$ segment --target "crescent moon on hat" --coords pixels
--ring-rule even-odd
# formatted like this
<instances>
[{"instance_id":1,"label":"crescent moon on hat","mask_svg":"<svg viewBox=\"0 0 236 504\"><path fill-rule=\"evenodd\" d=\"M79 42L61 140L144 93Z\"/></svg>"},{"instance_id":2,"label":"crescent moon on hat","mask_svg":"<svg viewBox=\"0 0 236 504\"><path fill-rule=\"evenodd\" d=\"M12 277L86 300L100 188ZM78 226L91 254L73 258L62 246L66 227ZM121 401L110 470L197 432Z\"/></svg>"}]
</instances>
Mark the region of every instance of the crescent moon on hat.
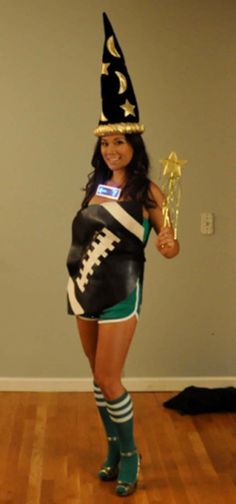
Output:
<instances>
[{"instance_id":1,"label":"crescent moon on hat","mask_svg":"<svg viewBox=\"0 0 236 504\"><path fill-rule=\"evenodd\" d=\"M115 57L121 58L119 57L121 57L115 46L114 36L113 35L109 37L107 41L107 48L110 53Z\"/></svg>"},{"instance_id":2,"label":"crescent moon on hat","mask_svg":"<svg viewBox=\"0 0 236 504\"><path fill-rule=\"evenodd\" d=\"M119 80L120 87L118 93L119 94L121 94L125 92L127 88L127 81L125 75L118 71L115 71L115 73L117 76Z\"/></svg>"},{"instance_id":3,"label":"crescent moon on hat","mask_svg":"<svg viewBox=\"0 0 236 504\"><path fill-rule=\"evenodd\" d=\"M107 118L104 114L103 111L103 110L101 111L100 120L104 122L109 120Z\"/></svg>"}]
</instances>

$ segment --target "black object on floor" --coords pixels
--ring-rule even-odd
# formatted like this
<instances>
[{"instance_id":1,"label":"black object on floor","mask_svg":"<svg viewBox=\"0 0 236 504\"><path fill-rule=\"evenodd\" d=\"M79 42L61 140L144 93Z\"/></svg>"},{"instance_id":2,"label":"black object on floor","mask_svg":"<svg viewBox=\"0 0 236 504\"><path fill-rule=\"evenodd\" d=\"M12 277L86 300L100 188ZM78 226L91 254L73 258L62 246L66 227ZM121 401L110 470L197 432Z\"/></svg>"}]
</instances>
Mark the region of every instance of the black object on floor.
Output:
<instances>
[{"instance_id":1,"label":"black object on floor","mask_svg":"<svg viewBox=\"0 0 236 504\"><path fill-rule=\"evenodd\" d=\"M232 387L218 388L213 389L191 386L189 386L172 398L164 402L163 404L166 408L175 409L181 414L184 415L188 414L193 415L204 413L219 412L236 412L236 388Z\"/></svg>"}]
</instances>

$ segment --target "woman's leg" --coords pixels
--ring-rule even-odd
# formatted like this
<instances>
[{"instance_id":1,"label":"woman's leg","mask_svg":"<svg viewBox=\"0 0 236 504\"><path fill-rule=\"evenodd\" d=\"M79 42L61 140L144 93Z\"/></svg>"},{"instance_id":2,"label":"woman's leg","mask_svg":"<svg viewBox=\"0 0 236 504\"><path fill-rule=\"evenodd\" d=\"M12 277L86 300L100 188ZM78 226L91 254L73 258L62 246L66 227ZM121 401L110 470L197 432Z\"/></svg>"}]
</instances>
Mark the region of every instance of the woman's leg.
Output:
<instances>
[{"instance_id":1,"label":"woman's leg","mask_svg":"<svg viewBox=\"0 0 236 504\"><path fill-rule=\"evenodd\" d=\"M76 320L79 333L81 342L84 352L88 359L90 364L91 369L94 375L96 354L98 337L98 324L96 320L85 320L79 317L76 317Z\"/></svg>"},{"instance_id":2,"label":"woman's leg","mask_svg":"<svg viewBox=\"0 0 236 504\"><path fill-rule=\"evenodd\" d=\"M96 381L102 390L107 401L110 418L116 427L119 438L121 454L121 459L118 479L120 482L116 489L117 494L122 495L128 495L134 491L138 475L139 455L138 457L133 434L133 408L132 399L121 383L121 379L122 371L125 361L134 333L137 321L135 316L130 319L122 322L99 324L99 328L95 367L95 375Z\"/></svg>"},{"instance_id":3,"label":"woman's leg","mask_svg":"<svg viewBox=\"0 0 236 504\"><path fill-rule=\"evenodd\" d=\"M108 443L108 452L99 474L100 480L109 481L116 478L118 473L118 465L120 458L120 450L118 436L116 427L110 418L110 416L107 410L107 404L103 394L99 386L98 386L94 380L94 397L105 431ZM97 321L80 319L78 316L77 320L77 324L81 341L85 354L88 358L93 375L94 375L98 335L98 325Z\"/></svg>"},{"instance_id":4,"label":"woman's leg","mask_svg":"<svg viewBox=\"0 0 236 504\"><path fill-rule=\"evenodd\" d=\"M108 322L99 324L95 366L95 377L96 383L100 386L107 400L111 400L115 399L122 394L125 390L121 382L122 371L134 333L137 323L137 319L135 315L128 320L117 322Z\"/></svg>"}]
</instances>

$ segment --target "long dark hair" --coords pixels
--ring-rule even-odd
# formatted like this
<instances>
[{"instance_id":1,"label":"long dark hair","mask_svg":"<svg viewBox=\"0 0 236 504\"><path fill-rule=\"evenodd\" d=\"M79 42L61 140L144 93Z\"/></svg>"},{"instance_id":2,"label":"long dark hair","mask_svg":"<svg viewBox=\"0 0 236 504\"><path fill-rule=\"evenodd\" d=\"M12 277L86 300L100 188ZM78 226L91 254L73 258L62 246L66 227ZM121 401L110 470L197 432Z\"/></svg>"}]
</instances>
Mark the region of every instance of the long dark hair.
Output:
<instances>
[{"instance_id":1,"label":"long dark hair","mask_svg":"<svg viewBox=\"0 0 236 504\"><path fill-rule=\"evenodd\" d=\"M156 202L152 199L149 188L150 184L150 179L148 178L150 166L150 161L145 146L144 142L140 134L127 134L125 137L128 143L132 146L134 153L132 159L126 168L127 180L126 184L122 191L122 197L125 199L131 199L142 203L147 208L152 208L156 206ZM98 184L104 183L112 177L112 170L109 169L102 157L100 148L101 138L99 138L95 146L95 148L91 163L94 169L89 175L87 184L84 190L86 194L82 203L82 208L86 207L96 191Z\"/></svg>"}]
</instances>

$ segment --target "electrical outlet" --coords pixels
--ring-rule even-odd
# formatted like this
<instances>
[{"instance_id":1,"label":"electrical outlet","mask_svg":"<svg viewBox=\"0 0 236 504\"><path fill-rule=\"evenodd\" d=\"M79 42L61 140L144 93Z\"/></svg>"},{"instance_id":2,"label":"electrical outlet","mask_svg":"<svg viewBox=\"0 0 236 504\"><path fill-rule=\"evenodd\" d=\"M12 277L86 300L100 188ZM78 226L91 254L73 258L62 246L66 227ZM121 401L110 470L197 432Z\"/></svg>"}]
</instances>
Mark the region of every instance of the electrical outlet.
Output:
<instances>
[{"instance_id":1,"label":"electrical outlet","mask_svg":"<svg viewBox=\"0 0 236 504\"><path fill-rule=\"evenodd\" d=\"M214 232L214 214L210 212L203 212L205 213L201 213L201 220L200 229L202 234L207 235L212 235Z\"/></svg>"}]
</instances>

